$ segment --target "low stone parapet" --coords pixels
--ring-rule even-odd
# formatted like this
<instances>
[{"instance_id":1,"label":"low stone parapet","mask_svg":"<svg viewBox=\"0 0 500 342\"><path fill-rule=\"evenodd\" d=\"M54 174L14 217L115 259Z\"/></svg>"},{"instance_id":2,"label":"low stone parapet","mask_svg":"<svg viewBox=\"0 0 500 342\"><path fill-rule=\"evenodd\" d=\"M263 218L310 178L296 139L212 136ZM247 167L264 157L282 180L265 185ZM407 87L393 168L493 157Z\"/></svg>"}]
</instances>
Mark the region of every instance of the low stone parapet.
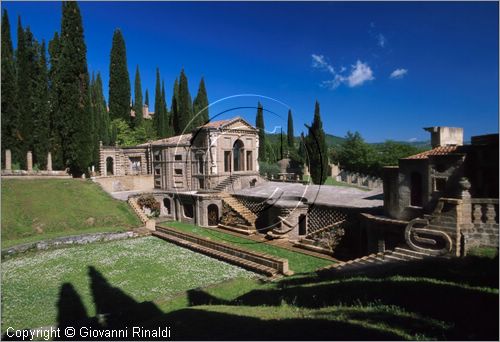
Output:
<instances>
[{"instance_id":1,"label":"low stone parapet","mask_svg":"<svg viewBox=\"0 0 500 342\"><path fill-rule=\"evenodd\" d=\"M266 254L247 250L223 243L213 241L209 239L185 232L182 232L171 227L157 226L156 231L151 234L163 239L217 258L222 260L251 270L260 273L272 276L278 273L285 275L290 275L294 273L289 268L287 259L280 258Z\"/></svg>"}]
</instances>

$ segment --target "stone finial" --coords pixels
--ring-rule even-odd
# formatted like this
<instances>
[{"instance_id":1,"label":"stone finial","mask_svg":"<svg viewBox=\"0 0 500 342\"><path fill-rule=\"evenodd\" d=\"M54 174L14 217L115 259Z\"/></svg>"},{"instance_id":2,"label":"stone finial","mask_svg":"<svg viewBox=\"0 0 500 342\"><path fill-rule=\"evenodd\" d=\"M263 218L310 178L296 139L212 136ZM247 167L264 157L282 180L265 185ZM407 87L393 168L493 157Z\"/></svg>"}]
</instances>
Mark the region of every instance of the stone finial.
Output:
<instances>
[{"instance_id":1,"label":"stone finial","mask_svg":"<svg viewBox=\"0 0 500 342\"><path fill-rule=\"evenodd\" d=\"M48 152L47 157L47 171L52 171L52 163L51 152Z\"/></svg>"},{"instance_id":2,"label":"stone finial","mask_svg":"<svg viewBox=\"0 0 500 342\"><path fill-rule=\"evenodd\" d=\"M33 170L33 164L32 153L33 152L29 151L27 153L27 170L28 172L32 172Z\"/></svg>"},{"instance_id":3,"label":"stone finial","mask_svg":"<svg viewBox=\"0 0 500 342\"><path fill-rule=\"evenodd\" d=\"M12 166L11 151L10 149L6 149L5 152L5 170L9 172L12 170Z\"/></svg>"},{"instance_id":4,"label":"stone finial","mask_svg":"<svg viewBox=\"0 0 500 342\"><path fill-rule=\"evenodd\" d=\"M464 199L465 198L471 198L469 190L471 187L471 185L469 181L466 177L462 177L458 183L459 183L460 187L460 198Z\"/></svg>"}]
</instances>

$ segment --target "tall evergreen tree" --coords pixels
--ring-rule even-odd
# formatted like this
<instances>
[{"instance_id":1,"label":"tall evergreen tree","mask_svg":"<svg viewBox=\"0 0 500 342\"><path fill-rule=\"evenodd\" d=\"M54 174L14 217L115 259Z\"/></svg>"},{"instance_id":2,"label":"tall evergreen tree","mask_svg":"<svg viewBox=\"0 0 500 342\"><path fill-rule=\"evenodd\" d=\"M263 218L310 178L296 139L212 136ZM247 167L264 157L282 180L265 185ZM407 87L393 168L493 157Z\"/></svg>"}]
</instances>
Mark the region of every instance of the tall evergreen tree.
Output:
<instances>
[{"instance_id":1,"label":"tall evergreen tree","mask_svg":"<svg viewBox=\"0 0 500 342\"><path fill-rule=\"evenodd\" d=\"M33 129L34 125L33 121L33 109L35 105L35 88L37 80L36 55L37 46L33 36L29 28L23 29L20 16L18 19L18 44L16 60L17 64L17 86L19 102L19 137L21 141L20 147L21 155L20 163L22 168L26 168L26 152L30 150L33 151Z\"/></svg>"},{"instance_id":2,"label":"tall evergreen tree","mask_svg":"<svg viewBox=\"0 0 500 342\"><path fill-rule=\"evenodd\" d=\"M16 70L14 58L14 52L11 37L9 18L5 8L2 15L1 30L1 44L2 48L1 59L1 137L2 155L1 159L4 163L4 150L11 149L12 161L16 162L22 159L20 148L19 133L19 119L17 89Z\"/></svg>"},{"instance_id":3,"label":"tall evergreen tree","mask_svg":"<svg viewBox=\"0 0 500 342\"><path fill-rule=\"evenodd\" d=\"M266 141L264 120L263 113L263 108L260 102L259 101L257 109L256 122L256 128L260 131L258 132L259 138L259 146L258 157L259 161L264 162L268 161L267 160L266 153Z\"/></svg>"},{"instance_id":4,"label":"tall evergreen tree","mask_svg":"<svg viewBox=\"0 0 500 342\"><path fill-rule=\"evenodd\" d=\"M192 103L191 97L189 91L187 78L185 74L184 69L182 69L180 74L179 81L178 100L177 107L178 105L177 119L179 127L180 132L176 133L177 134L187 133L191 131L193 123L191 121L193 116Z\"/></svg>"},{"instance_id":5,"label":"tall evergreen tree","mask_svg":"<svg viewBox=\"0 0 500 342\"><path fill-rule=\"evenodd\" d=\"M294 147L294 134L293 119L291 110L289 110L288 113L287 132L287 142L289 149L293 149Z\"/></svg>"},{"instance_id":6,"label":"tall evergreen tree","mask_svg":"<svg viewBox=\"0 0 500 342\"><path fill-rule=\"evenodd\" d=\"M106 107L106 102L103 93L103 88L102 81L100 73L97 73L93 91L94 91L94 99L97 116L97 120L99 121L99 139L105 146L114 143L110 138L110 121L109 114Z\"/></svg>"},{"instance_id":7,"label":"tall evergreen tree","mask_svg":"<svg viewBox=\"0 0 500 342\"><path fill-rule=\"evenodd\" d=\"M179 118L178 111L178 102L179 88L178 79L176 78L174 82L172 98L170 116L170 122L173 129L174 136L175 135L179 135L181 132L178 119Z\"/></svg>"},{"instance_id":8,"label":"tall evergreen tree","mask_svg":"<svg viewBox=\"0 0 500 342\"><path fill-rule=\"evenodd\" d=\"M311 126L306 126L308 129L308 134L305 140L309 161L309 165L314 166L310 168L311 177L314 184L323 184L326 180L328 172L328 162L327 147L325 137L325 133L323 129L320 113L320 106L317 100L315 106L314 118Z\"/></svg>"},{"instance_id":9,"label":"tall evergreen tree","mask_svg":"<svg viewBox=\"0 0 500 342\"><path fill-rule=\"evenodd\" d=\"M50 58L50 67L48 75L49 85L49 149L52 155L53 170L54 169L60 170L65 168L65 164L63 158L62 148L62 143L60 131L61 121L59 117L60 112L59 107L59 102L60 80L58 69L58 63L60 59L61 50L59 34L56 31L53 38L49 43L48 49Z\"/></svg>"},{"instance_id":10,"label":"tall evergreen tree","mask_svg":"<svg viewBox=\"0 0 500 342\"><path fill-rule=\"evenodd\" d=\"M47 66L45 42L43 41L37 52L37 60L36 71L37 77L34 89L33 123L33 142L34 162L38 164L42 169L46 167L47 157L47 153L50 147L49 141L50 139L50 117L48 79L48 71Z\"/></svg>"},{"instance_id":11,"label":"tall evergreen tree","mask_svg":"<svg viewBox=\"0 0 500 342\"><path fill-rule=\"evenodd\" d=\"M162 112L163 108L162 103L162 97L161 86L160 73L159 68L157 68L156 73L155 97L155 106L154 111L155 109L153 120L153 126L156 132L158 137L161 137L162 135L160 118L162 117Z\"/></svg>"},{"instance_id":12,"label":"tall evergreen tree","mask_svg":"<svg viewBox=\"0 0 500 342\"><path fill-rule=\"evenodd\" d=\"M149 106L149 96L148 89L146 89L145 94L145 105Z\"/></svg>"},{"instance_id":13,"label":"tall evergreen tree","mask_svg":"<svg viewBox=\"0 0 500 342\"><path fill-rule=\"evenodd\" d=\"M124 38L120 30L116 29L114 32L112 46L110 56L110 67L109 90L109 111L111 120L120 118L125 120L126 122L130 122L130 104L131 98L130 81L127 66L126 50Z\"/></svg>"},{"instance_id":14,"label":"tall evergreen tree","mask_svg":"<svg viewBox=\"0 0 500 342\"><path fill-rule=\"evenodd\" d=\"M134 105L135 117L133 121L134 127L137 127L141 125L143 118L143 103L142 92L141 81L140 77L139 66L137 65L135 76L134 89Z\"/></svg>"},{"instance_id":15,"label":"tall evergreen tree","mask_svg":"<svg viewBox=\"0 0 500 342\"><path fill-rule=\"evenodd\" d=\"M204 80L202 76L199 86L197 95L193 103L193 113L195 117L195 123L194 127L198 127L205 124L209 121L208 99Z\"/></svg>"},{"instance_id":16,"label":"tall evergreen tree","mask_svg":"<svg viewBox=\"0 0 500 342\"><path fill-rule=\"evenodd\" d=\"M91 127L89 99L89 79L86 56L86 47L84 39L83 25L78 3L72 1L62 2L61 47L60 59L58 63L58 71L60 80L59 101L59 117L61 121L61 135L63 150L63 157L66 165L73 176L77 177L86 172L91 163L92 155Z\"/></svg>"},{"instance_id":17,"label":"tall evergreen tree","mask_svg":"<svg viewBox=\"0 0 500 342\"><path fill-rule=\"evenodd\" d=\"M162 80L162 114L161 121L162 133L162 137L168 137L172 136L172 132L171 127L169 124L169 116L167 104L166 100L166 96L164 83Z\"/></svg>"}]
</instances>

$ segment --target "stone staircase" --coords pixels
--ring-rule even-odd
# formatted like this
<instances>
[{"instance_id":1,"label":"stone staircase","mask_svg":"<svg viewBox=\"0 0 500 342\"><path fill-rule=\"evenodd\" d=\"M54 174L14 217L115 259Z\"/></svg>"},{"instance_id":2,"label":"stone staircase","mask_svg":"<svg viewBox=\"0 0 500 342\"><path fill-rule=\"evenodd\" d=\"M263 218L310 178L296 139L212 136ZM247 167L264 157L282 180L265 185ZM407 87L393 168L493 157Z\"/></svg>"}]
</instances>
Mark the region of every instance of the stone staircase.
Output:
<instances>
[{"instance_id":1,"label":"stone staircase","mask_svg":"<svg viewBox=\"0 0 500 342\"><path fill-rule=\"evenodd\" d=\"M255 230L255 223L257 219L257 216L241 202L230 194L226 193L221 193L220 195L223 201L230 207L235 211L246 221L248 225L247 229L251 228Z\"/></svg>"},{"instance_id":2,"label":"stone staircase","mask_svg":"<svg viewBox=\"0 0 500 342\"><path fill-rule=\"evenodd\" d=\"M426 258L434 257L433 255L425 253L419 252L404 248L397 247L393 250L372 254L348 261L339 263L319 269L317 273L330 272L344 272L355 273L358 271L364 271L379 267L385 267L403 263L405 262L422 260Z\"/></svg>"},{"instance_id":3,"label":"stone staircase","mask_svg":"<svg viewBox=\"0 0 500 342\"><path fill-rule=\"evenodd\" d=\"M239 178L239 175L233 175L235 174L231 175L218 184L214 189L214 190L218 192L222 192L226 190L235 180Z\"/></svg>"},{"instance_id":4,"label":"stone staircase","mask_svg":"<svg viewBox=\"0 0 500 342\"><path fill-rule=\"evenodd\" d=\"M128 199L128 203L144 225L146 229L150 230L154 230L155 228L155 220L148 217L140 207L137 202L137 199L134 197L129 197Z\"/></svg>"},{"instance_id":5,"label":"stone staircase","mask_svg":"<svg viewBox=\"0 0 500 342\"><path fill-rule=\"evenodd\" d=\"M209 256L244 268L269 277L275 277L280 275L290 275L294 273L288 269L288 260L279 258L269 255L245 250L223 243L216 242L212 240L191 234L186 232L182 232L170 227L157 226L152 235L181 246Z\"/></svg>"}]
</instances>

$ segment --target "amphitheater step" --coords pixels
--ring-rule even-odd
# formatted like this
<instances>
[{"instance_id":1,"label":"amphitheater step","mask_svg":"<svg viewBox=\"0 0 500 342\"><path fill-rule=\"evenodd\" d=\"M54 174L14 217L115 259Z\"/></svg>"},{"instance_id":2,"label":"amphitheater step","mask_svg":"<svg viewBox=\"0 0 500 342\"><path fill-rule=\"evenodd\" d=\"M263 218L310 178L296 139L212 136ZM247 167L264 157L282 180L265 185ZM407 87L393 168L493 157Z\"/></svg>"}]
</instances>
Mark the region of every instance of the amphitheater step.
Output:
<instances>
[{"instance_id":1,"label":"amphitheater step","mask_svg":"<svg viewBox=\"0 0 500 342\"><path fill-rule=\"evenodd\" d=\"M224 202L228 205L235 211L247 222L249 226L255 228L255 223L257 219L257 216L245 206L237 199L232 196L229 194L225 193L221 193L221 197Z\"/></svg>"},{"instance_id":2,"label":"amphitheater step","mask_svg":"<svg viewBox=\"0 0 500 342\"><path fill-rule=\"evenodd\" d=\"M160 238L176 244L221 260L267 276L270 277L276 276L279 273L276 269L269 267L226 253L203 246L183 239L160 231L156 231L151 234Z\"/></svg>"}]
</instances>

